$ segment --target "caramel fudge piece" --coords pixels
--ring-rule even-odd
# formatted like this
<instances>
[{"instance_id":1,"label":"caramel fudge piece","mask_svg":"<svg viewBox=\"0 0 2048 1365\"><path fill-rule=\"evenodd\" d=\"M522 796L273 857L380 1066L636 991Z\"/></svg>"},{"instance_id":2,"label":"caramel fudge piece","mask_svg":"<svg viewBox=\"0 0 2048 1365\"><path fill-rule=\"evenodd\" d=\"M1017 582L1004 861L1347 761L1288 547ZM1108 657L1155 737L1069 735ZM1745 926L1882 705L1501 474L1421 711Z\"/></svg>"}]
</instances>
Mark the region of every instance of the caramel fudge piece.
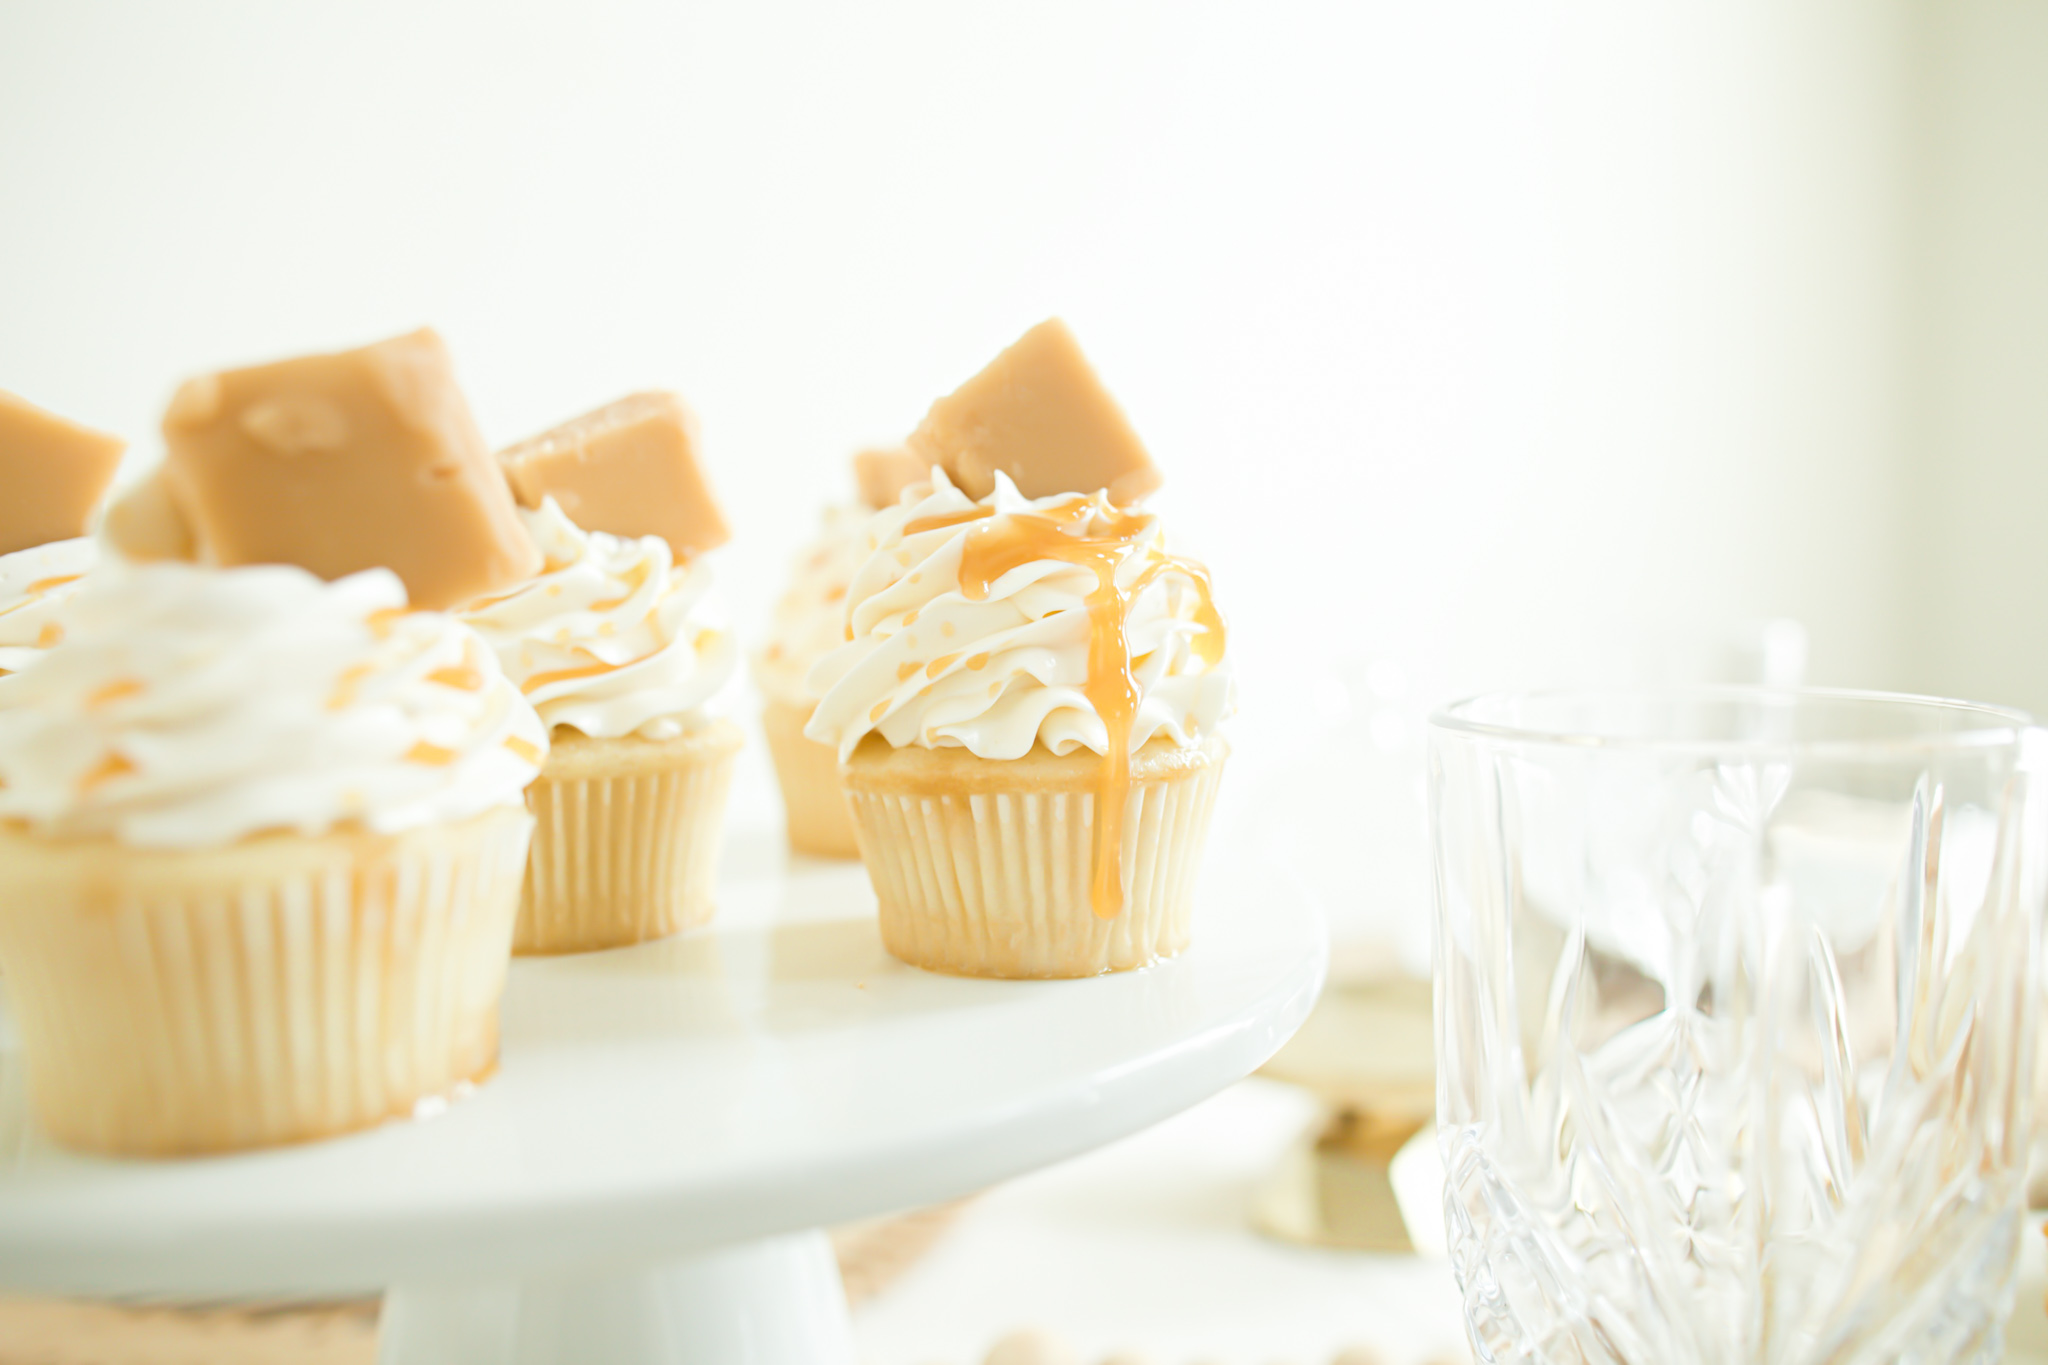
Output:
<instances>
[{"instance_id":1,"label":"caramel fudge piece","mask_svg":"<svg viewBox=\"0 0 2048 1365\"><path fill-rule=\"evenodd\" d=\"M856 481L862 501L870 507L878 510L896 505L903 488L929 480L931 464L903 447L865 449L856 454L853 460Z\"/></svg>"},{"instance_id":2,"label":"caramel fudge piece","mask_svg":"<svg viewBox=\"0 0 2048 1365\"><path fill-rule=\"evenodd\" d=\"M731 538L728 525L706 477L699 457L695 418L673 392L651 391L630 395L500 452L498 458L522 506L535 507L551 494L566 515L582 529L629 537L653 534L666 538L679 560L715 548Z\"/></svg>"},{"instance_id":3,"label":"caramel fudge piece","mask_svg":"<svg viewBox=\"0 0 2048 1365\"><path fill-rule=\"evenodd\" d=\"M436 332L425 329L354 350L299 358L195 378L180 387L164 419L166 485L204 561L229 566L262 563L293 563L329 579L376 566L390 567L403 580L414 607L448 608L530 578L541 569L541 555L521 523L509 491L453 378L449 354Z\"/></svg>"},{"instance_id":4,"label":"caramel fudge piece","mask_svg":"<svg viewBox=\"0 0 2048 1365\"><path fill-rule=\"evenodd\" d=\"M93 511L111 480L126 445L121 439L78 425L0 390L0 555L86 534Z\"/></svg>"},{"instance_id":5,"label":"caramel fudge piece","mask_svg":"<svg viewBox=\"0 0 2048 1365\"><path fill-rule=\"evenodd\" d=\"M1006 473L1026 498L1107 489L1113 503L1131 505L1157 489L1164 480L1120 408L1101 383L1065 323L1055 317L1037 325L953 393L937 401L909 440L910 450L930 463L940 464L960 490L979 500L993 491L995 471Z\"/></svg>"}]
</instances>

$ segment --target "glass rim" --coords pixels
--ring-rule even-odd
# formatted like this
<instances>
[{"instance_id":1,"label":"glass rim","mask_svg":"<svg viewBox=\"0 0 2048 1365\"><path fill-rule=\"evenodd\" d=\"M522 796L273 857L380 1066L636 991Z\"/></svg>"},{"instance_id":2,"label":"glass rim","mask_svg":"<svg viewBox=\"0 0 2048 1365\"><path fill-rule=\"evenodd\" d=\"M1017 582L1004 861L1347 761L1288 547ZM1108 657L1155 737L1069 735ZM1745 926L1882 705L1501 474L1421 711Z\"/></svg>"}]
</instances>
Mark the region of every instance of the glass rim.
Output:
<instances>
[{"instance_id":1,"label":"glass rim","mask_svg":"<svg viewBox=\"0 0 2048 1365\"><path fill-rule=\"evenodd\" d=\"M2019 709L1938 696L1875 690L1730 684L1682 686L1620 685L1495 690L1462 697L1437 707L1426 720L1429 730L1471 739L1533 746L1678 754L1759 753L1848 756L2019 748L2028 737L2045 734L2032 715ZM1926 713L1960 715L1995 722L1964 729L1934 730L1916 734L1797 739L1603 735L1591 731L1509 724L1477 719L1466 713L1485 704L1509 701L1594 699L1627 698L1678 703L1726 701L1774 702L1788 706L1825 701L1882 705Z\"/></svg>"}]
</instances>

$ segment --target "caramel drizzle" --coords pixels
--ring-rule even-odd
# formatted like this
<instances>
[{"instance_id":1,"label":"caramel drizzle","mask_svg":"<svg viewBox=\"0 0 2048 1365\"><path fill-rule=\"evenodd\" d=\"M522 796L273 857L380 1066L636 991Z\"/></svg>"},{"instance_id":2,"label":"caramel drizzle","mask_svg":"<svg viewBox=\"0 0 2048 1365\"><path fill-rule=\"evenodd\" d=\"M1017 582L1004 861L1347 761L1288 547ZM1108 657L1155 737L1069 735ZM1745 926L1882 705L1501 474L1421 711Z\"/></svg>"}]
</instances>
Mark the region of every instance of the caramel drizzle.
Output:
<instances>
[{"instance_id":1,"label":"caramel drizzle","mask_svg":"<svg viewBox=\"0 0 2048 1365\"><path fill-rule=\"evenodd\" d=\"M2 616L36 605L44 596L58 588L79 581L84 575L74 574L49 577L35 581L27 585L20 600L0 610ZM47 623L43 631L48 632L55 623ZM48 648L47 643L39 639L38 644Z\"/></svg>"},{"instance_id":2,"label":"caramel drizzle","mask_svg":"<svg viewBox=\"0 0 2048 1365\"><path fill-rule=\"evenodd\" d=\"M84 699L84 706L89 709L95 709L143 692L145 686L139 679L127 677L113 680L89 692Z\"/></svg>"},{"instance_id":3,"label":"caramel drizzle","mask_svg":"<svg viewBox=\"0 0 2048 1365\"><path fill-rule=\"evenodd\" d=\"M135 764L122 754L109 750L96 765L79 779L78 786L79 793L87 793L116 778L134 773L137 769Z\"/></svg>"},{"instance_id":4,"label":"caramel drizzle","mask_svg":"<svg viewBox=\"0 0 2048 1365\"><path fill-rule=\"evenodd\" d=\"M1050 509L1010 515L973 528L964 543L959 573L962 594L969 600L983 601L1003 574L1036 560L1053 559L1092 571L1097 586L1084 598L1089 619L1088 679L1083 690L1105 724L1108 739L1097 787L1091 855L1091 903L1098 918L1113 919L1123 911L1122 832L1130 785L1130 737L1139 700L1126 627L1132 602L1163 573L1178 570L1194 582L1198 599L1195 619L1206 629L1196 642L1200 656L1213 665L1222 655L1225 629L1210 597L1208 574L1198 565L1139 545L1139 537L1155 523L1149 515L1120 509L1094 497L1078 497ZM993 508L987 507L910 523L904 534L989 518ZM1117 571L1131 554L1143 548L1154 557L1127 588L1118 586Z\"/></svg>"},{"instance_id":5,"label":"caramel drizzle","mask_svg":"<svg viewBox=\"0 0 2048 1365\"><path fill-rule=\"evenodd\" d=\"M480 670L465 661L463 664L435 669L426 675L427 681L463 691L480 691L484 686L484 679Z\"/></svg>"},{"instance_id":6,"label":"caramel drizzle","mask_svg":"<svg viewBox=\"0 0 2048 1365\"><path fill-rule=\"evenodd\" d=\"M590 664L537 672L528 677L521 685L522 693L530 694L554 683L605 674L628 666L636 660L620 664L612 664L596 659L581 649L573 651L593 660Z\"/></svg>"}]
</instances>

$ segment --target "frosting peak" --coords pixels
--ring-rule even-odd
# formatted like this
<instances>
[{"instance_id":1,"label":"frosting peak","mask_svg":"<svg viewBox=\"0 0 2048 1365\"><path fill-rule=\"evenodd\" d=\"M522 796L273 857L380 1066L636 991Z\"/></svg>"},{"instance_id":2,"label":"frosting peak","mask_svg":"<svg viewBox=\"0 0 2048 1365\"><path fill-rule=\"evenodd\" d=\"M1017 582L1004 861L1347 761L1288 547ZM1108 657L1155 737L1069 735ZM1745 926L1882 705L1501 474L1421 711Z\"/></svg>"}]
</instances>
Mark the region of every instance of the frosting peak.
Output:
<instances>
[{"instance_id":1,"label":"frosting peak","mask_svg":"<svg viewBox=\"0 0 2048 1365\"><path fill-rule=\"evenodd\" d=\"M475 634L444 614L407 610L404 587L388 569L369 570L328 583L297 567L215 569L174 563L131 566L115 561L98 570L66 610L64 640L22 671L0 679L0 814L53 837L112 837L137 846L205 847L279 829L313 836L349 822L381 833L471 816L497 806L520 804L546 753L546 731Z\"/></svg>"},{"instance_id":2,"label":"frosting peak","mask_svg":"<svg viewBox=\"0 0 2048 1365\"><path fill-rule=\"evenodd\" d=\"M676 560L668 543L657 535L627 538L579 529L550 497L538 509L520 510L526 528L546 558L541 575L506 592L470 603L460 616L489 642L506 674L550 726L567 726L592 737L670 738L700 726L710 718L708 705L730 679L737 661L736 647L714 607L714 572L700 559Z\"/></svg>"},{"instance_id":3,"label":"frosting peak","mask_svg":"<svg viewBox=\"0 0 2048 1365\"><path fill-rule=\"evenodd\" d=\"M806 733L849 756L870 731L895 746L961 746L986 759L1020 758L1037 743L1060 755L1081 747L1108 755L1115 721L1127 753L1162 734L1185 746L1212 732L1233 708L1233 693L1220 622L1209 605L1206 576L1198 566L1168 554L1156 517L1118 509L1102 497L1068 494L1027 501L1000 474L991 496L976 503L934 470L931 491L878 513L867 530L876 545L854 576L847 595L849 640L818 663L808 682L821 699ZM1113 583L1116 610L1104 612L1102 597Z\"/></svg>"}]
</instances>

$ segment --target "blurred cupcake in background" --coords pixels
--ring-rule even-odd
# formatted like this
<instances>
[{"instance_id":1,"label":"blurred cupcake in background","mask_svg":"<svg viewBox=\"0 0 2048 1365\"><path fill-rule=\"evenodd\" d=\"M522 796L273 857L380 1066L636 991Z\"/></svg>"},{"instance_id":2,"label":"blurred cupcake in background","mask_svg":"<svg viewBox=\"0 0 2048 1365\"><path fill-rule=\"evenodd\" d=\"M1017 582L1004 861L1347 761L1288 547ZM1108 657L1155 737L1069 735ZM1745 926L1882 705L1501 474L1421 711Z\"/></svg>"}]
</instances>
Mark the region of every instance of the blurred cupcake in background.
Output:
<instances>
[{"instance_id":1,"label":"blurred cupcake in background","mask_svg":"<svg viewBox=\"0 0 2048 1365\"><path fill-rule=\"evenodd\" d=\"M488 641L507 675L537 710L553 741L547 766L528 798L538 822L515 946L520 953L556 953L614 947L661 937L711 919L725 804L742 732L712 706L736 670L736 648L717 605L714 570L701 558L678 560L662 536L621 537L576 527L551 497L520 515L547 562L538 578L468 606L461 617Z\"/></svg>"},{"instance_id":2,"label":"blurred cupcake in background","mask_svg":"<svg viewBox=\"0 0 2048 1365\"><path fill-rule=\"evenodd\" d=\"M709 554L729 538L729 529L699 460L695 420L673 393L647 392L628 396L499 453L525 528L544 560L538 576L468 603L461 614L493 647L504 670L539 712L553 739L548 764L528 796L537 824L515 945L519 953L564 953L623 946L666 936L711 919L727 798L743 732L722 713L721 695L736 671L737 650L718 601Z\"/></svg>"},{"instance_id":3,"label":"blurred cupcake in background","mask_svg":"<svg viewBox=\"0 0 2048 1365\"><path fill-rule=\"evenodd\" d=\"M126 445L121 439L83 427L0 390L0 674L17 671L63 637L59 614L98 560L97 546L87 535L95 511L115 473Z\"/></svg>"},{"instance_id":4,"label":"blurred cupcake in background","mask_svg":"<svg viewBox=\"0 0 2048 1365\"><path fill-rule=\"evenodd\" d=\"M816 662L847 641L848 590L856 571L875 547L869 527L877 511L895 505L905 488L928 482L930 469L906 449L900 448L863 450L852 460L860 501L827 505L818 534L793 561L790 584L776 605L767 642L752 656L753 674L766 699L762 722L785 805L787 838L794 851L821 857L858 858L855 830L841 789L837 756L831 747L803 735L816 703L806 680Z\"/></svg>"}]
</instances>

